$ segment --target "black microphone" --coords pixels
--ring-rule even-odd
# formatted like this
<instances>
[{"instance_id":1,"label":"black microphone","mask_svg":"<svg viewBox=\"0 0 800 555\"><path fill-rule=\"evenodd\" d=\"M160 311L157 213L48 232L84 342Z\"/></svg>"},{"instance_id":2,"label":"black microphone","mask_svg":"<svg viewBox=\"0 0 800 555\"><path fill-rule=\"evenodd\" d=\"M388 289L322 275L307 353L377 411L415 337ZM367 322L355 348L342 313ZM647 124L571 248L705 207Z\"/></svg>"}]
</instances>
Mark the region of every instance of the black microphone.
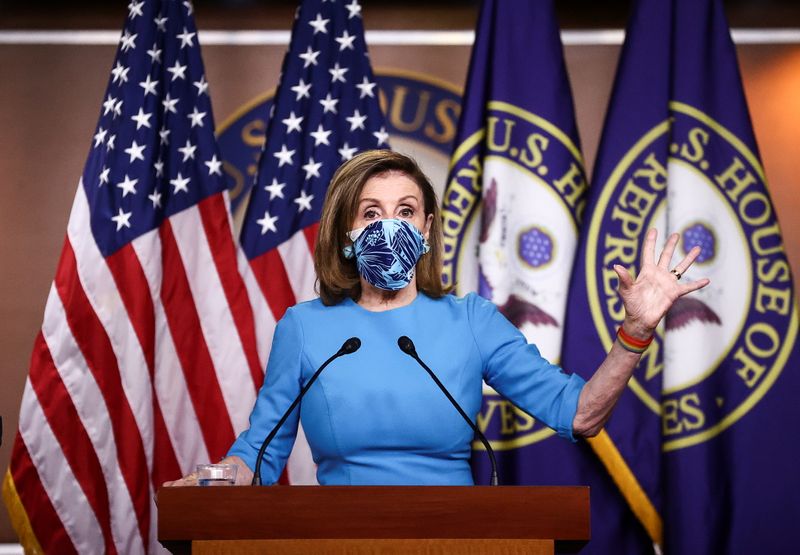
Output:
<instances>
[{"instance_id":1,"label":"black microphone","mask_svg":"<svg viewBox=\"0 0 800 555\"><path fill-rule=\"evenodd\" d=\"M424 368L452 404L482 442L490 458L492 469L490 481L490 485L497 486L499 482L497 471L497 465L494 452L491 446L485 436L472 421L430 368L421 360L416 351L413 341L408 336L402 336L398 338L398 347L405 353L414 358L419 365Z\"/></svg>"},{"instance_id":2,"label":"black microphone","mask_svg":"<svg viewBox=\"0 0 800 555\"><path fill-rule=\"evenodd\" d=\"M258 486L262 485L260 470L261 472L262 459L269 444L274 438L278 431L306 393L313 384L324 369L334 360L344 355L352 354L360 348L361 342L358 337L351 337L345 341L340 349L320 366L301 390L299 394L278 422L270 432L262 444L257 457L254 473L251 485Z\"/></svg>"}]
</instances>

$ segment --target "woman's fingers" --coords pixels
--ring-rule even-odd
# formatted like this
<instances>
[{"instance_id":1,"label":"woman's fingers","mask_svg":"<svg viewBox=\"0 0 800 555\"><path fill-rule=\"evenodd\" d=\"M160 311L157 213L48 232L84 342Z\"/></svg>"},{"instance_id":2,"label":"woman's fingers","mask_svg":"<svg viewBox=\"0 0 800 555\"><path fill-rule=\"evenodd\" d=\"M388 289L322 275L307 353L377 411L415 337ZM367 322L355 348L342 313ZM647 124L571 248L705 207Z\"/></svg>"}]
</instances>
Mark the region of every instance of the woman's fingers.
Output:
<instances>
[{"instance_id":1,"label":"woman's fingers","mask_svg":"<svg viewBox=\"0 0 800 555\"><path fill-rule=\"evenodd\" d=\"M675 271L681 274L685 273L691 266L696 259L701 253L701 248L698 246L694 246L687 254L674 268Z\"/></svg>"},{"instance_id":2,"label":"woman's fingers","mask_svg":"<svg viewBox=\"0 0 800 555\"><path fill-rule=\"evenodd\" d=\"M647 232L644 240L640 260L640 267L643 268L649 264L655 264L655 247L657 236L657 230L654 228L650 228Z\"/></svg>"},{"instance_id":3,"label":"woman's fingers","mask_svg":"<svg viewBox=\"0 0 800 555\"><path fill-rule=\"evenodd\" d=\"M681 285L679 292L679 296L682 296L707 286L711 281L707 278L703 278Z\"/></svg>"},{"instance_id":4,"label":"woman's fingers","mask_svg":"<svg viewBox=\"0 0 800 555\"><path fill-rule=\"evenodd\" d=\"M197 479L197 473L192 473L188 475L173 481L167 481L162 484L163 487L194 486L198 484Z\"/></svg>"},{"instance_id":5,"label":"woman's fingers","mask_svg":"<svg viewBox=\"0 0 800 555\"><path fill-rule=\"evenodd\" d=\"M661 253L657 265L663 269L668 270L676 247L680 237L678 233L673 233L668 238L664 248Z\"/></svg>"},{"instance_id":6,"label":"woman's fingers","mask_svg":"<svg viewBox=\"0 0 800 555\"><path fill-rule=\"evenodd\" d=\"M626 268L618 264L613 266L613 268L618 276L623 287L631 287L635 281Z\"/></svg>"}]
</instances>

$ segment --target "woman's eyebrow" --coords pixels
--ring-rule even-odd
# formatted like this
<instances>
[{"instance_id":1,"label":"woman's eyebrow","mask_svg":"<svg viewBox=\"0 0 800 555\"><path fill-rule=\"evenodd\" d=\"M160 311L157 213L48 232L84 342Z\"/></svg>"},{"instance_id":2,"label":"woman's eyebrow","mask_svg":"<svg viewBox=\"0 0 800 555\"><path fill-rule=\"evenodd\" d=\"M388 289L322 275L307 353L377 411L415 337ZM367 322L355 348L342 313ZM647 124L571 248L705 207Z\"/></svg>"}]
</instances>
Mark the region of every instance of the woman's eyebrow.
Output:
<instances>
[{"instance_id":1,"label":"woman's eyebrow","mask_svg":"<svg viewBox=\"0 0 800 555\"><path fill-rule=\"evenodd\" d=\"M406 202L409 200L413 200L418 203L421 201L415 196L413 195L407 195L401 198L396 202L399 204ZM380 205L381 203L380 199L368 198L364 198L359 200L359 205L366 203L372 203Z\"/></svg>"},{"instance_id":2,"label":"woman's eyebrow","mask_svg":"<svg viewBox=\"0 0 800 555\"><path fill-rule=\"evenodd\" d=\"M398 203L401 203L406 201L409 199L416 201L418 203L419 203L419 199L416 196L412 195L407 195L399 199Z\"/></svg>"}]
</instances>

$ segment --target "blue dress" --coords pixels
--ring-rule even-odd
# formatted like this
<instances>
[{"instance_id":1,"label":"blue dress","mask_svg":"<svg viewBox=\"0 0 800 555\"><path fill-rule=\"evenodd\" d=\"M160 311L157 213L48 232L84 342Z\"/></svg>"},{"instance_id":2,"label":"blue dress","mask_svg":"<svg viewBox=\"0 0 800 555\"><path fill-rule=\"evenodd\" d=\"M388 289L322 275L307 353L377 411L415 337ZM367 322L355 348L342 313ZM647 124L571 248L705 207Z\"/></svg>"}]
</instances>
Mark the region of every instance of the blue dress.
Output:
<instances>
[{"instance_id":1,"label":"blue dress","mask_svg":"<svg viewBox=\"0 0 800 555\"><path fill-rule=\"evenodd\" d=\"M338 358L325 369L301 402L299 414L316 464L318 481L324 485L472 485L469 461L473 433L426 372L397 346L397 338L405 334L413 340L420 358L425 361L473 420L482 403L482 379L519 407L572 441L572 425L583 380L577 375L566 375L559 367L548 363L512 324L491 303L472 293L463 298L449 295L437 300L420 293L410 305L382 312L370 312L349 299L329 308L318 299L291 307L277 325L263 385L250 418L250 428L239 435L227 454L239 456L253 470L260 444L318 367L352 335L360 338L363 346L355 353ZM261 470L264 485L277 481L293 445L298 423L298 410L294 411L268 448Z\"/></svg>"}]
</instances>

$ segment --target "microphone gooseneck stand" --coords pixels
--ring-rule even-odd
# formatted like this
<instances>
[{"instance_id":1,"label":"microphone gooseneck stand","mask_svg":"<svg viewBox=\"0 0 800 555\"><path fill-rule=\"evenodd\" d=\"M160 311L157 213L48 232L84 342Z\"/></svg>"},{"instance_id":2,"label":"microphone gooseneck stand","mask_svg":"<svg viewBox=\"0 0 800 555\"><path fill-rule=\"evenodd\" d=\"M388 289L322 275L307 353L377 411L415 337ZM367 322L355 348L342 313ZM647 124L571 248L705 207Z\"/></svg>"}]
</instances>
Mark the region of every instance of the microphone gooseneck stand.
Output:
<instances>
[{"instance_id":1,"label":"microphone gooseneck stand","mask_svg":"<svg viewBox=\"0 0 800 555\"><path fill-rule=\"evenodd\" d=\"M467 423L478 437L483 444L489 456L492 468L490 480L490 485L495 486L499 484L495 454L491 446L485 436L472 421L430 368L421 360L416 351L413 341L405 335L398 338L398 347L405 353L413 358L429 375Z\"/></svg>"},{"instance_id":2,"label":"microphone gooseneck stand","mask_svg":"<svg viewBox=\"0 0 800 555\"><path fill-rule=\"evenodd\" d=\"M324 369L333 361L338 358L345 355L352 354L360 348L361 342L358 337L351 337L345 341L341 348L321 365L301 390L299 394L278 422L269 433L262 444L257 456L253 477L251 485L258 486L262 485L261 476L261 468L263 457L269 444L274 438L278 431L306 393L310 388Z\"/></svg>"}]
</instances>

